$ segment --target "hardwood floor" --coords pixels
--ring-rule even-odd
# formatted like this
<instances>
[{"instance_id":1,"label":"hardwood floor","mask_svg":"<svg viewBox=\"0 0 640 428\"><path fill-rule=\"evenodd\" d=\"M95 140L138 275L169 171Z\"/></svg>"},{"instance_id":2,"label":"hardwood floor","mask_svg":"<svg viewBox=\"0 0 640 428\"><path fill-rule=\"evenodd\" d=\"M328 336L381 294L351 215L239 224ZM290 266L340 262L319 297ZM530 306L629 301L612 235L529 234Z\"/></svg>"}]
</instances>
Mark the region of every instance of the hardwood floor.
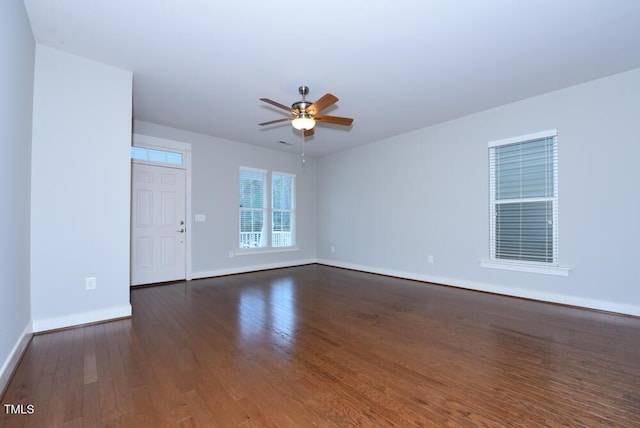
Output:
<instances>
[{"instance_id":1,"label":"hardwood floor","mask_svg":"<svg viewBox=\"0 0 640 428\"><path fill-rule=\"evenodd\" d=\"M259 427L564 426L640 426L640 319L485 294L316 265L305 266L132 290L133 318L35 336L3 398L2 404L33 404L34 413L29 415L0 415L0 426L59 427L148 427L179 426Z\"/></svg>"}]
</instances>

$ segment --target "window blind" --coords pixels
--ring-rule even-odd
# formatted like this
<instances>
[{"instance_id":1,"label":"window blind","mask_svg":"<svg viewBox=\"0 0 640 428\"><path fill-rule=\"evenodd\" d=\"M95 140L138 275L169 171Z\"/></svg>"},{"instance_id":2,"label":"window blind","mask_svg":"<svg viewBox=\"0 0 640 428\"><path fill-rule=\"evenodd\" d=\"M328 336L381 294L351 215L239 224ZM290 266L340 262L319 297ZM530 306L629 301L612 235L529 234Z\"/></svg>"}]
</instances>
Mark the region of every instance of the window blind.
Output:
<instances>
[{"instance_id":1,"label":"window blind","mask_svg":"<svg viewBox=\"0 0 640 428\"><path fill-rule=\"evenodd\" d=\"M490 143L489 153L491 214L491 240L490 250L492 259L534 262L557 265L558 242L557 153L557 136L555 131L547 131L543 133Z\"/></svg>"},{"instance_id":2,"label":"window blind","mask_svg":"<svg viewBox=\"0 0 640 428\"><path fill-rule=\"evenodd\" d=\"M272 177L272 247L285 247L295 245L294 186L294 175L273 172Z\"/></svg>"},{"instance_id":3,"label":"window blind","mask_svg":"<svg viewBox=\"0 0 640 428\"><path fill-rule=\"evenodd\" d=\"M267 239L265 227L266 211L266 195L265 191L266 181L266 171L242 167L240 170L239 177L240 189L240 211L239 209L240 239L239 248L248 248L263 247L267 245Z\"/></svg>"}]
</instances>

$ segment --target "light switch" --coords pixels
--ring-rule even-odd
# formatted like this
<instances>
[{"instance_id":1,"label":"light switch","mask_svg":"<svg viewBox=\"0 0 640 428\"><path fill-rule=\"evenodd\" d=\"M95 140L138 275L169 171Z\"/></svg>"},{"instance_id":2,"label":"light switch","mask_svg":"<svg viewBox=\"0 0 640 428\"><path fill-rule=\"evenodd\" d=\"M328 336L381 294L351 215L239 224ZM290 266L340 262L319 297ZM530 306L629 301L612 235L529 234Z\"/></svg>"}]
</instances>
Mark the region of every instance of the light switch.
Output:
<instances>
[{"instance_id":1,"label":"light switch","mask_svg":"<svg viewBox=\"0 0 640 428\"><path fill-rule=\"evenodd\" d=\"M205 222L206 220L206 215L204 214L195 214L195 222Z\"/></svg>"}]
</instances>

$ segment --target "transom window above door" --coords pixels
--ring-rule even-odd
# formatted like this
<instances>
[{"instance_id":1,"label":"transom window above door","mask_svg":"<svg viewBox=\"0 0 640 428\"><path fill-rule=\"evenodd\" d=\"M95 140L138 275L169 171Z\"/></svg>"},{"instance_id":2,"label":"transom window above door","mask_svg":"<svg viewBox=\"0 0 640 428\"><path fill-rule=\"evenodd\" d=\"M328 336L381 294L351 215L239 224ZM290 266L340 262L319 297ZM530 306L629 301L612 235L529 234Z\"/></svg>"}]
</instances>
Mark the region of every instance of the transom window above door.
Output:
<instances>
[{"instance_id":1,"label":"transom window above door","mask_svg":"<svg viewBox=\"0 0 640 428\"><path fill-rule=\"evenodd\" d=\"M133 146L131 149L131 157L133 160L137 160L161 163L175 165L183 165L183 154L177 152Z\"/></svg>"}]
</instances>

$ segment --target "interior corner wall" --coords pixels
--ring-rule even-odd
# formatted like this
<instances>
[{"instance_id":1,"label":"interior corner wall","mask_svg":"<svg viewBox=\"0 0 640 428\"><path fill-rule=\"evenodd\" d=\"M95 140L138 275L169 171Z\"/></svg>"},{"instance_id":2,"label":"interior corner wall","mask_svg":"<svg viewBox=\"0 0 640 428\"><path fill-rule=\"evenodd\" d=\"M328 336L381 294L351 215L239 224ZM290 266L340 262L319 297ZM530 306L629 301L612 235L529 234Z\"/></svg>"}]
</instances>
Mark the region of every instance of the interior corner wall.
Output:
<instances>
[{"instance_id":1,"label":"interior corner wall","mask_svg":"<svg viewBox=\"0 0 640 428\"><path fill-rule=\"evenodd\" d=\"M324 263L498 293L636 315L640 315L640 272L636 266L640 252L640 195L638 191L640 148L640 68L514 103L321 158L318 163L318 259ZM489 259L489 233L488 142L551 129L558 129L559 171L559 264L571 268L567 277L482 268L478 262ZM430 254L434 262L428 263Z\"/></svg>"},{"instance_id":2,"label":"interior corner wall","mask_svg":"<svg viewBox=\"0 0 640 428\"><path fill-rule=\"evenodd\" d=\"M5 226L0 243L0 396L22 351L26 346L31 328L30 297L30 252L29 247L30 225L30 207L31 137L35 44L23 2L19 0L5 0L0 3L0 96L0 200L0 223Z\"/></svg>"},{"instance_id":3,"label":"interior corner wall","mask_svg":"<svg viewBox=\"0 0 640 428\"><path fill-rule=\"evenodd\" d=\"M33 117L31 211L31 307L34 332L131 315L129 296L130 158L132 96L132 73L124 71L41 45L36 45ZM97 289L85 290L85 277L96 277Z\"/></svg>"},{"instance_id":4,"label":"interior corner wall","mask_svg":"<svg viewBox=\"0 0 640 428\"><path fill-rule=\"evenodd\" d=\"M316 165L314 159L307 159L303 166L299 153L289 153L204 135L141 121L134 121L134 141L162 144L161 138L191 144L192 154L192 200L191 207L192 217L204 214L206 221L200 222L191 221L192 278L211 277L228 274L311 263L315 262L316 242ZM239 245L239 221L238 208L239 182L238 175L240 166L244 166L273 171L295 174L296 204L296 240L299 250L245 255L235 255Z\"/></svg>"}]
</instances>

